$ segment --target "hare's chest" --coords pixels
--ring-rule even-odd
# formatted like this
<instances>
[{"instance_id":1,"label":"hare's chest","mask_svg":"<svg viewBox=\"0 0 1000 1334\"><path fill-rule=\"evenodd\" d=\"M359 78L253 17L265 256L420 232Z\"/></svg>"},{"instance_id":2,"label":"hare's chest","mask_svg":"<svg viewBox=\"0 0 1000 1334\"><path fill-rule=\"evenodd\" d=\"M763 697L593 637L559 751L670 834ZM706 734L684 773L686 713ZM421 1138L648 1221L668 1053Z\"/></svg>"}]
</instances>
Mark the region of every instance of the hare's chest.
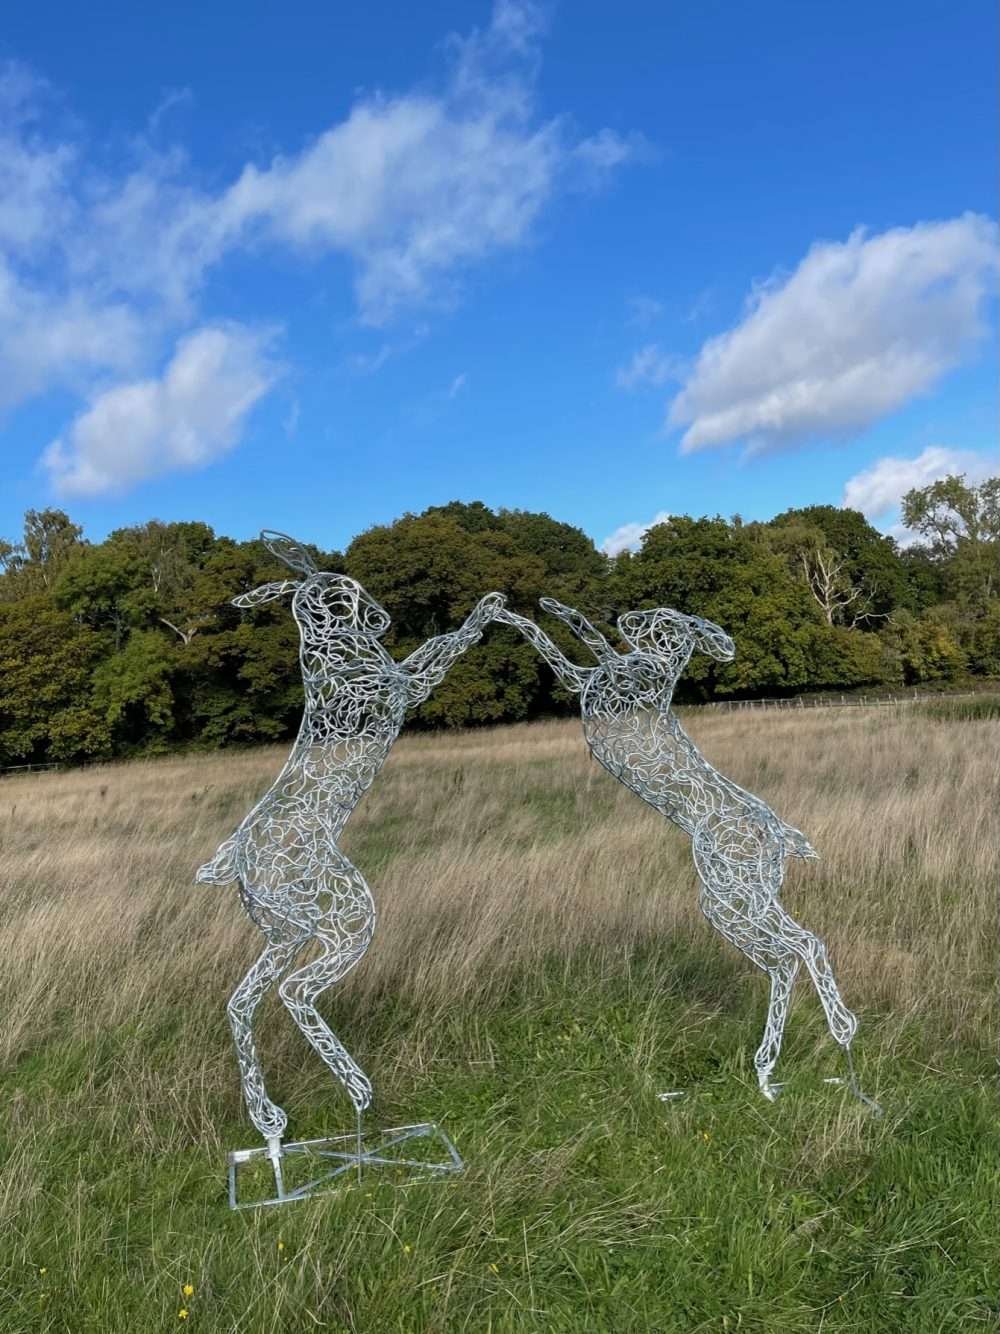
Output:
<instances>
[{"instance_id":1,"label":"hare's chest","mask_svg":"<svg viewBox=\"0 0 1000 1334\"><path fill-rule=\"evenodd\" d=\"M306 716L315 735L327 738L368 736L374 739L397 734L404 720L407 703L405 685L396 675L378 666L316 675L306 678Z\"/></svg>"},{"instance_id":2,"label":"hare's chest","mask_svg":"<svg viewBox=\"0 0 1000 1334\"><path fill-rule=\"evenodd\" d=\"M624 670L612 670L603 666L593 673L583 693L582 712L585 726L591 721L599 726L622 727L631 730L639 718L643 727L659 725L664 713L664 683L662 676L640 664Z\"/></svg>"}]
</instances>

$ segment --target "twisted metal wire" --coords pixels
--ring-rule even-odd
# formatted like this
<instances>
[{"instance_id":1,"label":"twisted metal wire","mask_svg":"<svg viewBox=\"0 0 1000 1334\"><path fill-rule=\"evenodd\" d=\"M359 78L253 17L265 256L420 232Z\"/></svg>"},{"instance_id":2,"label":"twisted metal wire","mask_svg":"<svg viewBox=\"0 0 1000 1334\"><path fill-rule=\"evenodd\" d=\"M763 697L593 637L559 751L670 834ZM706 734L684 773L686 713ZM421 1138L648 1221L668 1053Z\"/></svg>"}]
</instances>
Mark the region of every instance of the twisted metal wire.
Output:
<instances>
[{"instance_id":1,"label":"twisted metal wire","mask_svg":"<svg viewBox=\"0 0 1000 1334\"><path fill-rule=\"evenodd\" d=\"M700 908L711 925L771 978L770 1000L764 1034L754 1059L761 1092L772 1101L781 1087L770 1080L779 1055L794 981L802 963L814 983L833 1039L847 1052L852 1092L874 1107L856 1084L849 1049L858 1024L840 996L823 941L796 923L778 901L787 856L813 860L818 856L802 832L781 820L764 801L735 784L711 766L682 728L671 708L674 686L695 651L726 662L736 654L732 639L716 624L666 608L624 613L617 625L631 651L619 654L593 625L577 611L551 599L541 599L543 608L566 623L599 661L596 667L581 667L569 661L535 622L503 609L496 619L517 628L546 660L565 687L580 695L584 736L593 755L606 770L691 838L695 866L701 884Z\"/></svg>"},{"instance_id":2,"label":"twisted metal wire","mask_svg":"<svg viewBox=\"0 0 1000 1334\"><path fill-rule=\"evenodd\" d=\"M301 726L286 763L270 788L196 875L198 883L225 884L237 881L243 906L265 937L266 947L231 995L227 1007L238 1059L244 1097L252 1122L273 1147L288 1125L285 1112L267 1095L253 1031L254 1014L274 983L291 1018L345 1090L359 1117L373 1097L370 1080L319 1014L315 1004L322 993L345 976L363 957L372 939L376 917L374 901L364 877L337 846L349 816L378 773L402 727L407 710L425 700L460 655L482 637L483 630L505 601L500 593L485 596L458 630L430 639L402 662L395 662L379 641L390 625L389 614L349 577L317 570L309 554L290 537L265 530L261 536L267 548L302 577L263 585L232 600L243 609L289 595L300 634L300 660L305 696ZM304 946L314 940L322 947L318 957L300 968L291 967Z\"/></svg>"}]
</instances>

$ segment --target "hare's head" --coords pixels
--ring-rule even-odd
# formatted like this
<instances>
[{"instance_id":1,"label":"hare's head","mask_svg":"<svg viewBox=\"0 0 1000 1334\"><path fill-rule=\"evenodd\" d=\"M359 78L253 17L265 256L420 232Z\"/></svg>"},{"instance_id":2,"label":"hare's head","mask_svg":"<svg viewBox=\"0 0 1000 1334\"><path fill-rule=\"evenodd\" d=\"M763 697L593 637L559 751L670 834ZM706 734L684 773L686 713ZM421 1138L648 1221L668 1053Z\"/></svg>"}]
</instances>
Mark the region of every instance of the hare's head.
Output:
<instances>
[{"instance_id":1,"label":"hare's head","mask_svg":"<svg viewBox=\"0 0 1000 1334\"><path fill-rule=\"evenodd\" d=\"M320 572L305 583L295 598L295 609L300 620L308 621L313 632L323 635L349 635L367 638L381 638L390 626L390 615L354 580L345 575Z\"/></svg>"},{"instance_id":2,"label":"hare's head","mask_svg":"<svg viewBox=\"0 0 1000 1334\"><path fill-rule=\"evenodd\" d=\"M264 529L260 538L269 551L304 577L296 580L277 581L263 585L233 599L233 605L243 608L253 607L288 594L294 595L293 605L297 618L314 632L323 635L346 634L380 638L390 626L390 616L356 581L345 575L319 571L306 549L286 535Z\"/></svg>"},{"instance_id":3,"label":"hare's head","mask_svg":"<svg viewBox=\"0 0 1000 1334\"><path fill-rule=\"evenodd\" d=\"M700 617L686 615L668 608L656 608L651 610L633 611L622 614L617 622L620 633L633 649L675 662L685 662L695 652L703 653L719 661L728 662L735 656L735 646L729 635L717 625Z\"/></svg>"}]
</instances>

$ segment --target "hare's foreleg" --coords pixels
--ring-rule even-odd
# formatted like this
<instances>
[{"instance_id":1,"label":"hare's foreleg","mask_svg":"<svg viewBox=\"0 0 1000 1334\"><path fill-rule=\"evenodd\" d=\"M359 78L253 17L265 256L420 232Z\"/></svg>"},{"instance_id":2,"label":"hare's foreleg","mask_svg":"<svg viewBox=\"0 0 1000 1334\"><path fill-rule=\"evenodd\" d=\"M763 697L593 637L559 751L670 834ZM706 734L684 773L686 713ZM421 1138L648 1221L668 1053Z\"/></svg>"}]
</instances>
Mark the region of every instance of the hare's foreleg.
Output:
<instances>
[{"instance_id":1,"label":"hare's foreleg","mask_svg":"<svg viewBox=\"0 0 1000 1334\"><path fill-rule=\"evenodd\" d=\"M769 924L775 935L793 949L807 968L824 1011L830 1033L836 1043L844 1049L848 1067L847 1083L852 1093L875 1112L881 1114L881 1107L863 1092L855 1074L851 1052L851 1045L858 1028L858 1018L844 1005L823 941L797 924L778 903L774 903L768 914Z\"/></svg>"},{"instance_id":2,"label":"hare's foreleg","mask_svg":"<svg viewBox=\"0 0 1000 1334\"><path fill-rule=\"evenodd\" d=\"M765 916L764 923L773 936L789 949L794 951L806 966L814 985L825 1014L829 1030L835 1042L847 1050L857 1030L859 1020L844 1004L833 973L825 945L817 936L801 927L778 902L774 902Z\"/></svg>"}]
</instances>

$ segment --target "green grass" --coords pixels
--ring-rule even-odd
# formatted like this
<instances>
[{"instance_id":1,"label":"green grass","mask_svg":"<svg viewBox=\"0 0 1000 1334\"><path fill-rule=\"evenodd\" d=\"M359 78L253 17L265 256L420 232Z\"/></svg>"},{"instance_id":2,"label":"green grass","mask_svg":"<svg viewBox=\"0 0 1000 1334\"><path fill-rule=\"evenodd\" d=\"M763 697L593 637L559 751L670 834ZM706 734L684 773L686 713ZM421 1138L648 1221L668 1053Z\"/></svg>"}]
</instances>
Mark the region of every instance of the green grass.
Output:
<instances>
[{"instance_id":1,"label":"green grass","mask_svg":"<svg viewBox=\"0 0 1000 1334\"><path fill-rule=\"evenodd\" d=\"M699 918L688 846L580 755L577 730L524 731L402 747L348 831L347 852L369 874L384 916L368 959L321 1007L377 1087L369 1129L436 1120L456 1142L467 1168L453 1179L419 1182L377 1169L306 1202L237 1213L228 1210L226 1150L260 1145L243 1107L223 1001L258 945L231 892L192 888L189 875L267 782L275 756L168 761L159 766L25 780L14 807L0 806L0 1007L12 1035L0 1064L0 1334L142 1334L178 1328L212 1334L720 1334L942 1334L1000 1329L1000 1148L993 963L982 906L992 895L994 722L948 731L902 710L848 719L710 719L712 749L744 780L822 832L825 861L790 881L785 902L827 937L846 999L862 1020L855 1052L862 1084L886 1109L881 1119L822 1077L845 1073L812 989L800 979L777 1075L789 1085L774 1105L759 1096L751 1062L765 1019L767 981ZM257 1028L269 1089L290 1114L289 1138L337 1135L353 1128L350 1105L272 996ZM452 982L448 969L484 931L492 946ZM422 974L419 960L439 945L445 976ZM657 1092L685 1087L687 1099L664 1105ZM115 892L98 897L105 872Z\"/></svg>"},{"instance_id":2,"label":"green grass","mask_svg":"<svg viewBox=\"0 0 1000 1334\"><path fill-rule=\"evenodd\" d=\"M980 698L948 700L927 703L921 706L927 717L940 722L976 722L1000 719L1000 695L986 695Z\"/></svg>"},{"instance_id":3,"label":"green grass","mask_svg":"<svg viewBox=\"0 0 1000 1334\"><path fill-rule=\"evenodd\" d=\"M610 1331L943 1331L1000 1327L996 1206L1000 1153L990 1054L973 1041L927 1068L924 1034L904 1030L891 1063L861 1071L886 1105L881 1121L819 1078L840 1068L804 992L791 1025L784 1069L799 1076L774 1106L759 1098L746 1065L762 1019L763 987L706 941L702 979L723 1005L693 1005L685 982L694 960L677 969L666 954L638 960L624 979L595 978L584 957L517 980L489 1019L457 1012L432 1035L420 1033L420 1016L385 1001L354 1036L363 1064L390 1071L372 1125L438 1119L468 1160L461 1178L408 1185L372 1172L327 1196L273 1210L232 1213L226 1208L224 1148L255 1143L238 1103L224 1025L206 1014L203 1038L218 1055L220 1077L215 1088L190 1087L176 1037L187 1018L166 1014L156 1030L100 1031L87 1043L52 1040L21 1062L8 1086L2 1138L7 1168L28 1145L42 1169L23 1189L16 1223L5 1230L0 1331L145 1331L179 1327L216 1331ZM271 1081L308 1137L348 1130L347 1105L287 1033L275 1006L262 1039L281 1053ZM397 1053L429 1040L432 1057L417 1075ZM654 1093L677 1084L693 1090L686 1102L664 1106ZM109 1103L106 1093L124 1078L135 1101Z\"/></svg>"}]
</instances>

